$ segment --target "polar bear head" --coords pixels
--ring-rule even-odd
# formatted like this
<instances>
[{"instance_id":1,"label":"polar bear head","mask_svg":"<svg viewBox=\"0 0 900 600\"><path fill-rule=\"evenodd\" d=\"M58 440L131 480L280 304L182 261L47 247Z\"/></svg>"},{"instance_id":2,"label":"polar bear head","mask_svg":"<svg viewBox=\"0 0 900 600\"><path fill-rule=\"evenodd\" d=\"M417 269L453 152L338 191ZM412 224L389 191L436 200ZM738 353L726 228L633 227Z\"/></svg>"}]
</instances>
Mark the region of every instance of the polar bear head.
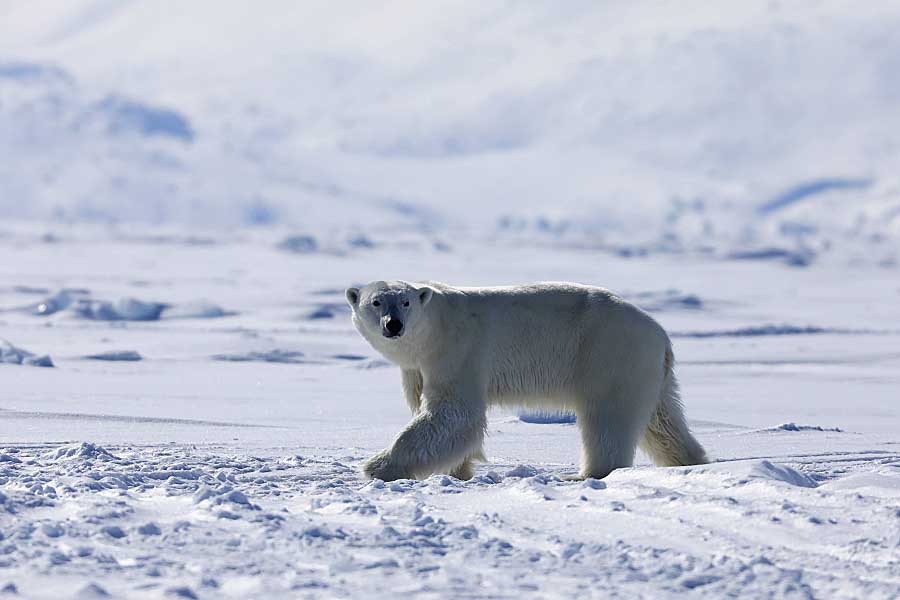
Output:
<instances>
[{"instance_id":1,"label":"polar bear head","mask_svg":"<svg viewBox=\"0 0 900 600\"><path fill-rule=\"evenodd\" d=\"M402 281L377 281L368 284L361 288L351 287L346 290L346 298L352 309L352 320L356 328L376 349L384 352L387 347L398 351L409 342L420 337L421 322L426 307L432 299L434 290L427 286L418 286Z\"/></svg>"}]
</instances>

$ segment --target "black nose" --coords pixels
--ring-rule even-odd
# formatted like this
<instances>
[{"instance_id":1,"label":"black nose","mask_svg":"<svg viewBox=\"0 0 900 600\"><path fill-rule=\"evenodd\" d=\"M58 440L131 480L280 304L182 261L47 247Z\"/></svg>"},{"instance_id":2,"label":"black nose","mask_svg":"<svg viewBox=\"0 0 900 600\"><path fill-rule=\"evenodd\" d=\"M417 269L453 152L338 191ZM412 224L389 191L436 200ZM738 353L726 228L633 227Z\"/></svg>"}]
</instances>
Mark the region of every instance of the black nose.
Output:
<instances>
[{"instance_id":1,"label":"black nose","mask_svg":"<svg viewBox=\"0 0 900 600\"><path fill-rule=\"evenodd\" d=\"M399 334L403 327L403 324L400 320L391 318L386 324L385 328L391 336L395 336Z\"/></svg>"}]
</instances>

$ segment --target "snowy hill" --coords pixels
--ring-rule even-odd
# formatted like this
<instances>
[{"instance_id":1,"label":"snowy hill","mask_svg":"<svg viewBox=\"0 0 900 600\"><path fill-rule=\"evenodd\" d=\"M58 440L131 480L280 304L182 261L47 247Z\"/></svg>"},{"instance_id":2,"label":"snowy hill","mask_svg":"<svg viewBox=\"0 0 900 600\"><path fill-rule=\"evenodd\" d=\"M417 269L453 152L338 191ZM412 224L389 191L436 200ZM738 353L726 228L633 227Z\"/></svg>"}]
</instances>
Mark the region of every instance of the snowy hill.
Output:
<instances>
[{"instance_id":1,"label":"snowy hill","mask_svg":"<svg viewBox=\"0 0 900 600\"><path fill-rule=\"evenodd\" d=\"M898 62L900 7L886 1L863 10L848 2L781 3L751 2L711 11L705 4L595 3L510 5L499 2L366 5L271 2L262 7L207 1L176 3L74 0L70 2L0 2L0 134L1 217L155 223L211 227L274 223L310 231L364 231L371 236L410 228L606 248L619 252L686 251L805 264L825 257L893 266L900 256L900 177Z\"/></svg>"}]
</instances>

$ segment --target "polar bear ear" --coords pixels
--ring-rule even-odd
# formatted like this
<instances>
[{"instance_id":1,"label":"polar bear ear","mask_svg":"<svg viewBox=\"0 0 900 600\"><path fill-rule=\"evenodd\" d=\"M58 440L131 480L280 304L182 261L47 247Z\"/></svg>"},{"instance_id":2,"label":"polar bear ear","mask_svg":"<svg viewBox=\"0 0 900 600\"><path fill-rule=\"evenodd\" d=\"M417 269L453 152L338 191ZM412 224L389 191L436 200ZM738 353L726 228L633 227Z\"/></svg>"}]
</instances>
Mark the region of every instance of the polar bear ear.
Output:
<instances>
[{"instance_id":1,"label":"polar bear ear","mask_svg":"<svg viewBox=\"0 0 900 600\"><path fill-rule=\"evenodd\" d=\"M356 308L358 304L359 298L359 289L355 287L351 287L346 290L345 295L347 300L351 307Z\"/></svg>"},{"instance_id":2,"label":"polar bear ear","mask_svg":"<svg viewBox=\"0 0 900 600\"><path fill-rule=\"evenodd\" d=\"M432 298L433 294L433 289L429 287L422 287L417 290L420 301L423 307L428 304Z\"/></svg>"}]
</instances>

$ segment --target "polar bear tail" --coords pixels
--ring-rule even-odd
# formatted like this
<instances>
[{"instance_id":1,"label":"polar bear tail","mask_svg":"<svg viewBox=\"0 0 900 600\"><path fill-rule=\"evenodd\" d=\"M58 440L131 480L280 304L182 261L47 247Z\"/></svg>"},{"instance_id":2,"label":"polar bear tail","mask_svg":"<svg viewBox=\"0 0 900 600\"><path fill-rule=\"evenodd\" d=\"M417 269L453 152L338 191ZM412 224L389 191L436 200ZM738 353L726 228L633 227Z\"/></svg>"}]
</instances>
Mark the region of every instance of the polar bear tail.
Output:
<instances>
[{"instance_id":1,"label":"polar bear tail","mask_svg":"<svg viewBox=\"0 0 900 600\"><path fill-rule=\"evenodd\" d=\"M706 452L690 431L685 418L677 380L674 373L674 358L670 344L666 349L664 365L664 380L660 400L640 444L642 450L648 454L655 464L662 466L678 466L708 463Z\"/></svg>"}]
</instances>

